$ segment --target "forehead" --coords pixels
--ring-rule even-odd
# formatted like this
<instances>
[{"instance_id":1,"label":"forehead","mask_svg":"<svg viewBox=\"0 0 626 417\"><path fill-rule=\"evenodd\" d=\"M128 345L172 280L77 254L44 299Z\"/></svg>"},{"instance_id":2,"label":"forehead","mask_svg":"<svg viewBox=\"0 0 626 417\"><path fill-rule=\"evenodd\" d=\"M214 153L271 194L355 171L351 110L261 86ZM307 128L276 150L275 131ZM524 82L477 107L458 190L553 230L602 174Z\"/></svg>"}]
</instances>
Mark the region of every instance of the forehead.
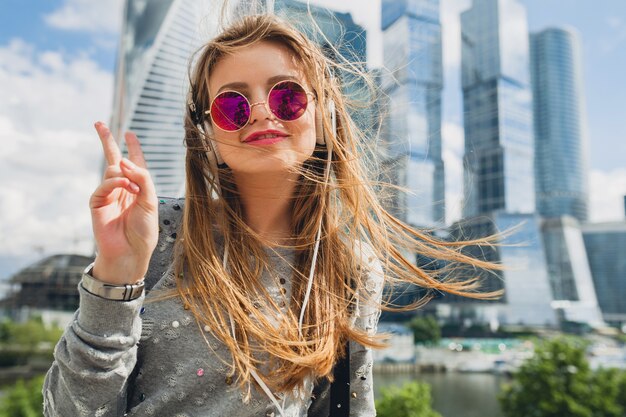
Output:
<instances>
[{"instance_id":1,"label":"forehead","mask_svg":"<svg viewBox=\"0 0 626 417\"><path fill-rule=\"evenodd\" d=\"M209 76L209 83L210 95L214 96L221 87L227 84L238 83L247 84L251 87L258 85L264 85L267 80L280 75L296 77L306 84L306 78L300 62L294 53L286 46L277 42L263 41L246 46L220 58L213 68Z\"/></svg>"}]
</instances>

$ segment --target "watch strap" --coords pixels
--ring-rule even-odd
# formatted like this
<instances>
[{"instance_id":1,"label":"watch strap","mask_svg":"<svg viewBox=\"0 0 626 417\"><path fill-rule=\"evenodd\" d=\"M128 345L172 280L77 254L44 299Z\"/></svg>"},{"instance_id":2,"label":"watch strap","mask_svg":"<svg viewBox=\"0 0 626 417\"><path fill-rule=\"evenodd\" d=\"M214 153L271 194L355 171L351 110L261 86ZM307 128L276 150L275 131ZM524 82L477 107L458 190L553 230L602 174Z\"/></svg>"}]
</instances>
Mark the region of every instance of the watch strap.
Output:
<instances>
[{"instance_id":1,"label":"watch strap","mask_svg":"<svg viewBox=\"0 0 626 417\"><path fill-rule=\"evenodd\" d=\"M109 300L126 301L131 301L140 297L144 291L145 283L143 279L135 284L116 285L103 282L92 276L92 272L94 263L92 263L86 267L82 275L81 286L87 291L92 294Z\"/></svg>"}]
</instances>

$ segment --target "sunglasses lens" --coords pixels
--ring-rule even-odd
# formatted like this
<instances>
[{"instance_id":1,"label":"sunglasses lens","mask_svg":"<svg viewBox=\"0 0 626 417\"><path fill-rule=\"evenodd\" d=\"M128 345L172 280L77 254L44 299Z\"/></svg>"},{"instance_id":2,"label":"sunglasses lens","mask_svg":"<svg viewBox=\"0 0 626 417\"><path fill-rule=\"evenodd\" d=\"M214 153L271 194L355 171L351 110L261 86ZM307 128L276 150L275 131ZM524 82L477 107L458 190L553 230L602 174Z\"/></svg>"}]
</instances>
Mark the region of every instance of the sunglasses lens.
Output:
<instances>
[{"instance_id":1,"label":"sunglasses lens","mask_svg":"<svg viewBox=\"0 0 626 417\"><path fill-rule=\"evenodd\" d=\"M270 92L269 97L269 106L273 114L278 118L284 121L290 121L295 120L302 116L306 110L308 101L307 94L303 88L297 83L289 81L285 81L274 86Z\"/></svg>"},{"instance_id":2,"label":"sunglasses lens","mask_svg":"<svg viewBox=\"0 0 626 417\"><path fill-rule=\"evenodd\" d=\"M211 116L214 123L223 130L230 131L235 131L240 129L245 126L249 119L250 113L250 107L244 96L236 92L228 91L220 94L215 98L211 107Z\"/></svg>"}]
</instances>

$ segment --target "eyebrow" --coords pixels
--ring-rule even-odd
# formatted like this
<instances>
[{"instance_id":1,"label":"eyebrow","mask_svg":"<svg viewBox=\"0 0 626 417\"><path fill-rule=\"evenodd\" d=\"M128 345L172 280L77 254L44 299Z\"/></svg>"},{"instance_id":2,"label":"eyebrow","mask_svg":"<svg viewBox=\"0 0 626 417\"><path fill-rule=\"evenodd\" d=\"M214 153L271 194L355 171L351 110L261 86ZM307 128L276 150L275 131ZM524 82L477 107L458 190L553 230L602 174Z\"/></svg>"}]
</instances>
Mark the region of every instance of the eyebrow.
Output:
<instances>
[{"instance_id":1,"label":"eyebrow","mask_svg":"<svg viewBox=\"0 0 626 417\"><path fill-rule=\"evenodd\" d=\"M299 83L303 82L298 77L291 75L277 75L271 77L267 79L266 84L268 86L272 86L278 82L286 80L291 80ZM224 85L218 90L216 94L219 94L222 90L237 89L245 90L249 88L249 84L242 82L235 82L229 83Z\"/></svg>"}]
</instances>

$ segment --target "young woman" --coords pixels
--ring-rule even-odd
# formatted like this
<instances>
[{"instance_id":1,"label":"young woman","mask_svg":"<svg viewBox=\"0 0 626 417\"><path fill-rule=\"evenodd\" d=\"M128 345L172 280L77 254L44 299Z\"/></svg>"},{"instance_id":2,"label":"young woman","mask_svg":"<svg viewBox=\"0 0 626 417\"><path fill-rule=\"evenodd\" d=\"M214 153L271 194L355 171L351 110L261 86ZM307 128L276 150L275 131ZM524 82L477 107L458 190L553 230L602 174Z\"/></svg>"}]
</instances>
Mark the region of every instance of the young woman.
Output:
<instances>
[{"instance_id":1,"label":"young woman","mask_svg":"<svg viewBox=\"0 0 626 417\"><path fill-rule=\"evenodd\" d=\"M89 199L98 251L95 263L87 269L79 286L80 308L55 349L55 360L43 387L45 416L270 416L341 415L374 416L371 348L384 346L375 331L380 310L387 307L381 297L384 283L408 282L461 295L488 298L494 293L476 293L477 280L441 280L436 271L423 271L402 255L408 252L482 268L496 267L460 254L463 243L440 242L399 222L380 205L374 183L367 179L363 141L350 118L333 65L316 45L288 24L266 14L243 18L201 49L192 74L186 121L186 199L157 199L137 138L129 132L125 136L130 158L124 159L111 133L101 122L96 124L108 165L102 182ZM338 363L348 376L342 388L316 389L337 374ZM141 286L157 283L146 297Z\"/></svg>"}]
</instances>

